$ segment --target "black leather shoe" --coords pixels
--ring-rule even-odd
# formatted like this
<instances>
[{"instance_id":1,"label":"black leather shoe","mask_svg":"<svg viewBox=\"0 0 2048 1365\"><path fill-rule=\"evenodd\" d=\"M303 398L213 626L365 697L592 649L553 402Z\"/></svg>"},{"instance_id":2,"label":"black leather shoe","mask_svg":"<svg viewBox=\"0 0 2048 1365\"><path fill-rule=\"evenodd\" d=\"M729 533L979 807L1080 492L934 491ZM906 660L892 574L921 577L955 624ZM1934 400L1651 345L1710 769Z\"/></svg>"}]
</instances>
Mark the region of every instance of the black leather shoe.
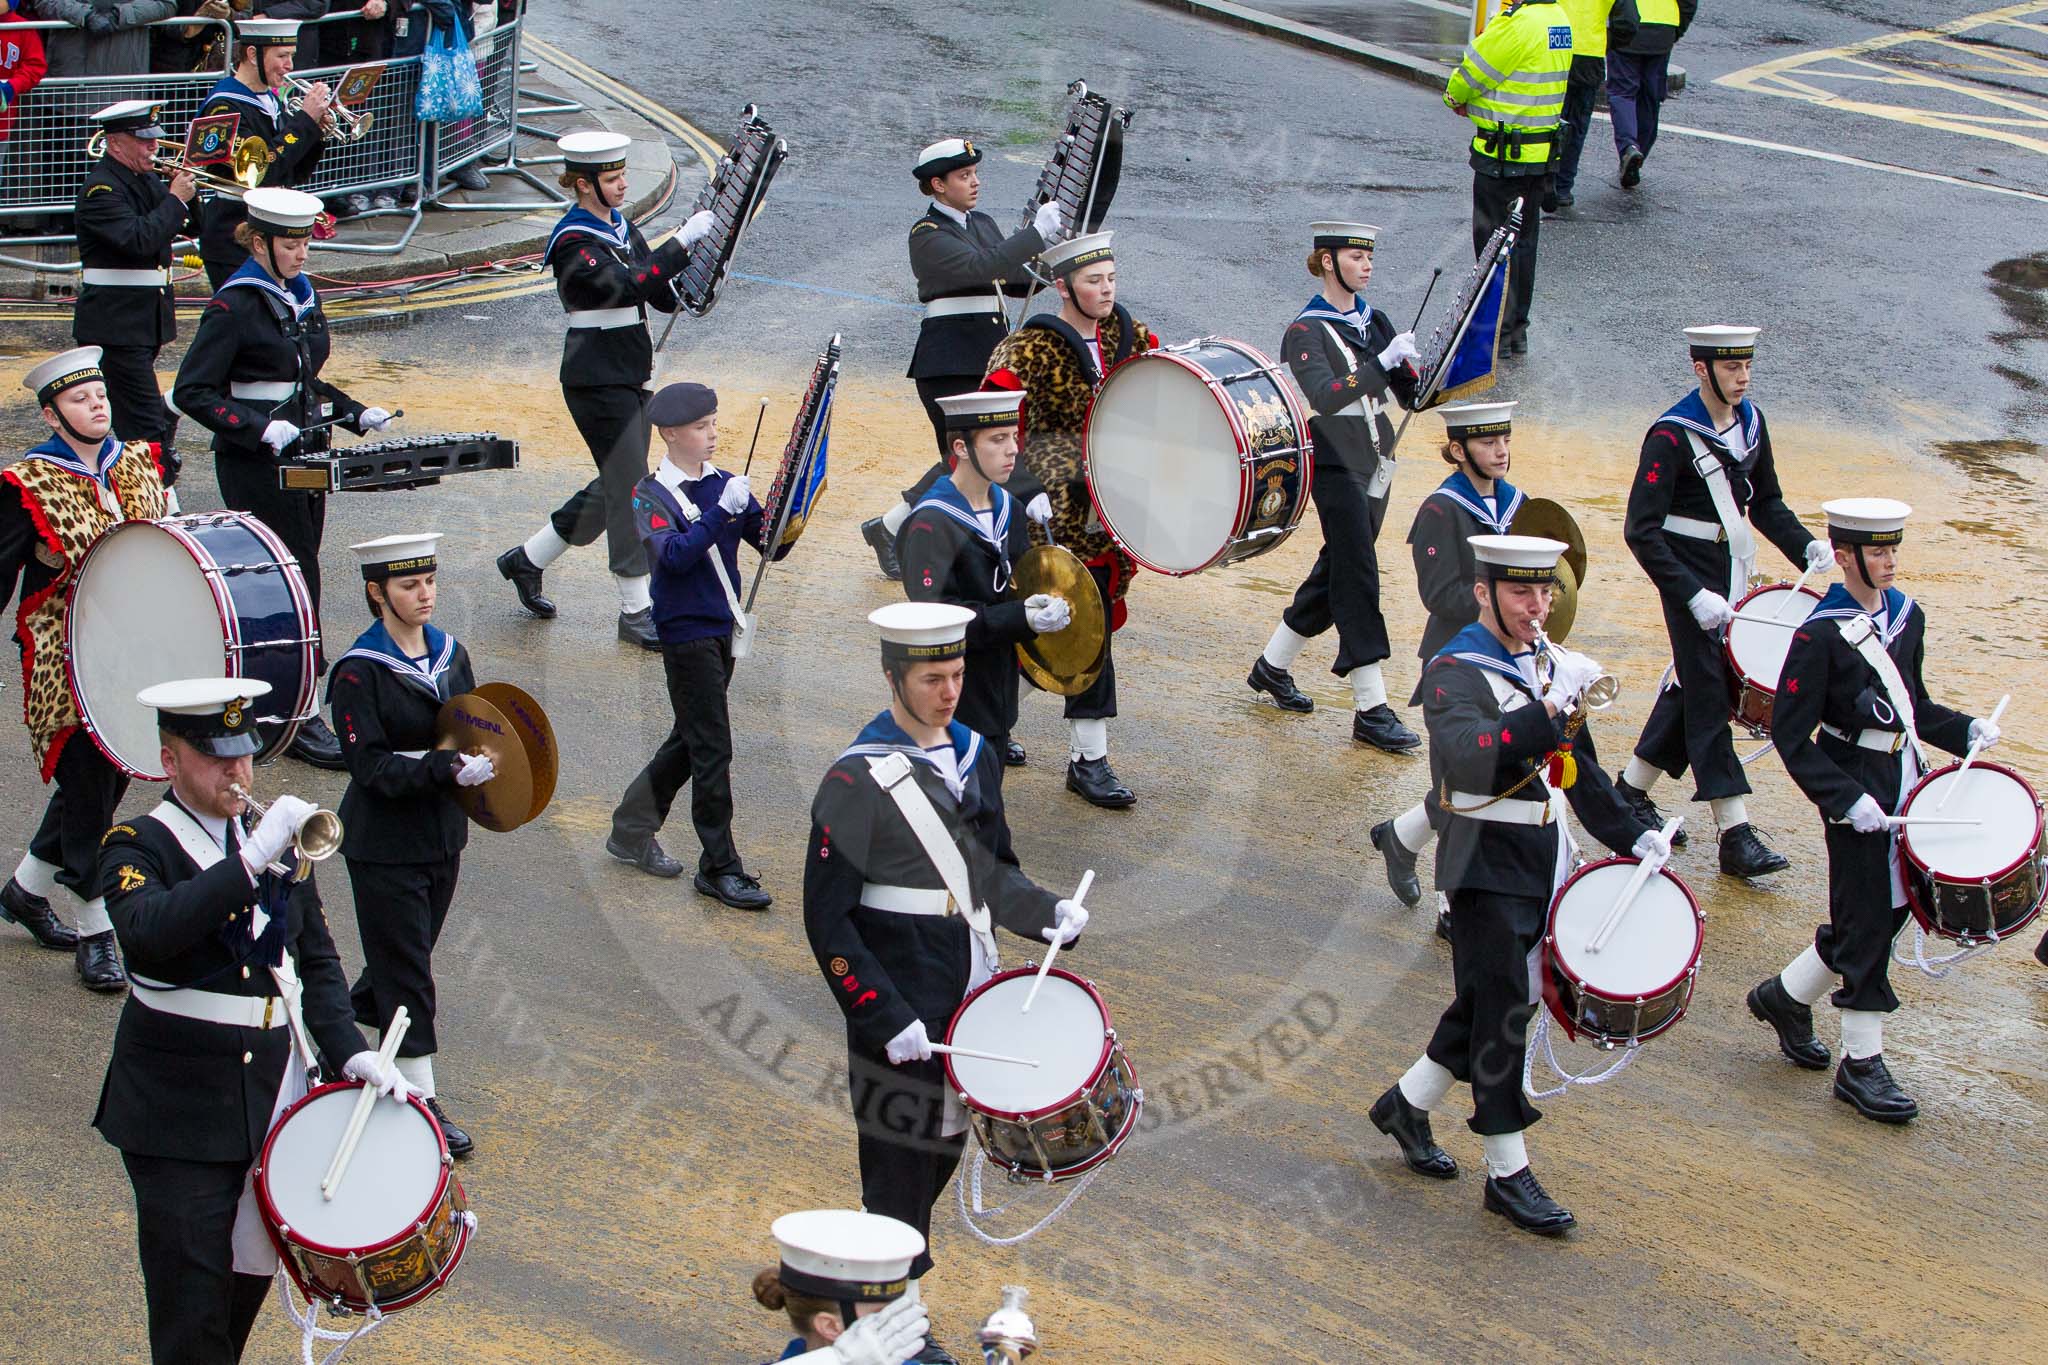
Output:
<instances>
[{"instance_id":1,"label":"black leather shoe","mask_svg":"<svg viewBox=\"0 0 2048 1365\"><path fill-rule=\"evenodd\" d=\"M438 1097L424 1099L424 1103L439 1125L452 1157L458 1159L466 1158L474 1151L473 1138L464 1130L451 1121L438 1103Z\"/></svg>"},{"instance_id":2,"label":"black leather shoe","mask_svg":"<svg viewBox=\"0 0 2048 1365\"><path fill-rule=\"evenodd\" d=\"M1506 348L1511 355L1522 356L1528 354L1529 347L1526 327L1518 327L1509 332L1506 338Z\"/></svg>"},{"instance_id":3,"label":"black leather shoe","mask_svg":"<svg viewBox=\"0 0 2048 1365\"><path fill-rule=\"evenodd\" d=\"M1488 1177L1485 1186L1484 1205L1487 1210L1501 1214L1521 1228L1546 1235L1558 1235L1575 1225L1574 1216L1548 1195L1537 1181L1530 1167L1506 1177Z\"/></svg>"},{"instance_id":4,"label":"black leather shoe","mask_svg":"<svg viewBox=\"0 0 2048 1365\"><path fill-rule=\"evenodd\" d=\"M648 607L635 612L619 614L616 637L622 642L637 645L647 651L659 651L661 646L652 617L652 608Z\"/></svg>"},{"instance_id":5,"label":"black leather shoe","mask_svg":"<svg viewBox=\"0 0 2048 1365\"><path fill-rule=\"evenodd\" d=\"M611 836L606 840L605 849L610 856L629 864L650 875L665 878L678 877L685 869L682 863L666 854L656 838L651 837L636 849Z\"/></svg>"},{"instance_id":6,"label":"black leather shoe","mask_svg":"<svg viewBox=\"0 0 2048 1365\"><path fill-rule=\"evenodd\" d=\"M1297 713L1308 713L1314 710L1314 700L1299 689L1290 671L1273 666L1260 654L1252 667L1247 679L1248 686L1257 691L1268 693L1281 709Z\"/></svg>"},{"instance_id":7,"label":"black leather shoe","mask_svg":"<svg viewBox=\"0 0 2048 1365\"><path fill-rule=\"evenodd\" d=\"M1654 829L1662 829L1667 819L1647 792L1634 787L1617 774L1615 781L1616 793L1633 811L1640 821ZM1684 847L1688 841L1683 825L1673 834L1671 842L1674 849Z\"/></svg>"},{"instance_id":8,"label":"black leather shoe","mask_svg":"<svg viewBox=\"0 0 2048 1365\"><path fill-rule=\"evenodd\" d=\"M1774 1028L1782 1054L1798 1066L1811 1070L1824 1070L1832 1060L1829 1051L1815 1036L1811 1008L1789 997L1779 976L1773 976L1753 988L1746 997L1749 1010L1755 1018Z\"/></svg>"},{"instance_id":9,"label":"black leather shoe","mask_svg":"<svg viewBox=\"0 0 2048 1365\"><path fill-rule=\"evenodd\" d=\"M1092 759L1070 759L1066 780L1067 789L1081 796L1091 804L1106 809L1126 808L1135 804L1136 795L1118 779L1106 757Z\"/></svg>"},{"instance_id":10,"label":"black leather shoe","mask_svg":"<svg viewBox=\"0 0 2048 1365\"><path fill-rule=\"evenodd\" d=\"M80 936L58 918L47 899L28 892L11 876L0 890L0 919L21 925L45 948L56 950L76 949Z\"/></svg>"},{"instance_id":11,"label":"black leather shoe","mask_svg":"<svg viewBox=\"0 0 2048 1365\"><path fill-rule=\"evenodd\" d=\"M1354 712L1353 739L1390 753L1407 753L1418 749L1422 743L1421 737L1408 727L1386 702L1367 710Z\"/></svg>"},{"instance_id":12,"label":"black leather shoe","mask_svg":"<svg viewBox=\"0 0 2048 1365\"><path fill-rule=\"evenodd\" d=\"M1435 932L1436 936L1448 944L1453 942L1450 916L1447 910L1439 908L1436 920Z\"/></svg>"},{"instance_id":13,"label":"black leather shoe","mask_svg":"<svg viewBox=\"0 0 2048 1365\"><path fill-rule=\"evenodd\" d=\"M1554 209L1547 206L1545 211L1560 211L1572 208L1575 203L1575 197L1568 193L1560 193L1553 196L1554 202Z\"/></svg>"},{"instance_id":14,"label":"black leather shoe","mask_svg":"<svg viewBox=\"0 0 2048 1365\"><path fill-rule=\"evenodd\" d=\"M1721 832L1719 854L1720 870L1727 875L1748 879L1775 873L1789 867L1789 859L1768 847L1748 821Z\"/></svg>"},{"instance_id":15,"label":"black leather shoe","mask_svg":"<svg viewBox=\"0 0 2048 1365\"><path fill-rule=\"evenodd\" d=\"M1382 821L1371 828L1370 839L1385 861L1388 886L1405 906L1413 906L1419 903L1423 892L1416 874L1417 857L1403 846L1395 834L1392 821Z\"/></svg>"},{"instance_id":16,"label":"black leather shoe","mask_svg":"<svg viewBox=\"0 0 2048 1365\"><path fill-rule=\"evenodd\" d=\"M764 911L772 905L772 896L762 889L757 878L745 873L724 873L709 877L701 872L694 875L693 884L698 893L714 898L735 909L751 911Z\"/></svg>"},{"instance_id":17,"label":"black leather shoe","mask_svg":"<svg viewBox=\"0 0 2048 1365\"><path fill-rule=\"evenodd\" d=\"M1454 1159L1434 1142L1428 1114L1408 1102L1396 1084L1381 1096L1370 1109L1369 1116L1376 1129L1398 1141L1407 1167L1421 1175L1444 1180L1455 1178L1459 1169Z\"/></svg>"},{"instance_id":18,"label":"black leather shoe","mask_svg":"<svg viewBox=\"0 0 2048 1365\"><path fill-rule=\"evenodd\" d=\"M1020 767L1025 765L1027 761L1027 754L1025 748L1019 743L1014 740L1009 740L1004 743L1003 762L1006 767Z\"/></svg>"},{"instance_id":19,"label":"black leather shoe","mask_svg":"<svg viewBox=\"0 0 2048 1365\"><path fill-rule=\"evenodd\" d=\"M1631 147L1623 153L1620 163L1620 183L1622 187L1633 189L1639 185L1641 177L1641 168L1645 160L1645 155L1639 148Z\"/></svg>"},{"instance_id":20,"label":"black leather shoe","mask_svg":"<svg viewBox=\"0 0 2048 1365\"><path fill-rule=\"evenodd\" d=\"M314 767L337 771L346 769L339 742L325 721L317 715L302 723L289 751L291 756Z\"/></svg>"},{"instance_id":21,"label":"black leather shoe","mask_svg":"<svg viewBox=\"0 0 2048 1365\"><path fill-rule=\"evenodd\" d=\"M1900 1088L1890 1074L1881 1054L1861 1059L1845 1057L1838 1067L1833 1089L1836 1097L1850 1104L1866 1117L1882 1122L1898 1124L1908 1122L1919 1114L1917 1103Z\"/></svg>"},{"instance_id":22,"label":"black leather shoe","mask_svg":"<svg viewBox=\"0 0 2048 1365\"><path fill-rule=\"evenodd\" d=\"M1541 197L1541 208L1544 213L1555 213L1559 205L1559 200L1555 190L1545 190Z\"/></svg>"},{"instance_id":23,"label":"black leather shoe","mask_svg":"<svg viewBox=\"0 0 2048 1365\"><path fill-rule=\"evenodd\" d=\"M124 989L127 982L117 949L114 931L108 930L97 934L80 937L74 949L76 970L86 988L100 992L117 992Z\"/></svg>"},{"instance_id":24,"label":"black leather shoe","mask_svg":"<svg viewBox=\"0 0 2048 1365\"><path fill-rule=\"evenodd\" d=\"M522 608L541 619L553 619L557 614L556 605L545 595L543 570L531 562L522 545L513 547L499 556L495 562L501 575L513 584Z\"/></svg>"},{"instance_id":25,"label":"black leather shoe","mask_svg":"<svg viewBox=\"0 0 2048 1365\"><path fill-rule=\"evenodd\" d=\"M900 564L897 555L895 539L889 532L882 518L877 517L863 522L860 528L863 539L873 550L876 556L879 571L886 579L899 580L901 576Z\"/></svg>"}]
</instances>

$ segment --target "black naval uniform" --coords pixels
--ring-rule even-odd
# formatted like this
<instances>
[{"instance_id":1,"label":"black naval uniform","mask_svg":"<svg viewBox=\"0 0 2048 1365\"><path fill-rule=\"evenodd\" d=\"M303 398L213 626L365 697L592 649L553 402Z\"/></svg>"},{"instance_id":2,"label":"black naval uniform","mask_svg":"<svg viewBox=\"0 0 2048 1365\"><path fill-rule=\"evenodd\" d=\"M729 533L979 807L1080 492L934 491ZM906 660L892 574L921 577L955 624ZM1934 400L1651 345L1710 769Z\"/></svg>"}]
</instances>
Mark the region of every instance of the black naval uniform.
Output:
<instances>
[{"instance_id":1,"label":"black naval uniform","mask_svg":"<svg viewBox=\"0 0 2048 1365\"><path fill-rule=\"evenodd\" d=\"M1461 629L1479 619L1479 611L1471 589L1477 578L1476 558L1467 538L1475 535L1510 535L1514 517L1525 500L1523 493L1504 480L1495 480L1493 495L1481 497L1462 469L1456 470L1419 504L1408 536L1418 592L1427 614L1417 658L1426 666ZM1424 699L1421 675L1407 704L1420 705Z\"/></svg>"},{"instance_id":2,"label":"black naval uniform","mask_svg":"<svg viewBox=\"0 0 2048 1365\"><path fill-rule=\"evenodd\" d=\"M281 1000L270 1028L251 1028L190 1018L145 1003L158 987L180 987L231 997L275 998L277 987L266 965L288 950L304 989L302 1017L330 1077L367 1045L351 1020L345 982L314 880L294 884L272 873L253 886L238 854L244 832L231 820L223 859L202 871L169 829L151 814L109 830L100 859L110 914L135 987L120 1015L94 1125L121 1152L134 1190L153 1359L163 1365L234 1365L269 1289L269 1278L234 1272L230 1235L250 1168L262 1150L293 1045ZM251 933L259 896L275 919L259 941Z\"/></svg>"},{"instance_id":3,"label":"black naval uniform","mask_svg":"<svg viewBox=\"0 0 2048 1365\"><path fill-rule=\"evenodd\" d=\"M266 187L296 188L310 178L325 148L323 129L304 112L285 112L282 101L270 91L253 91L230 74L214 87L201 107L200 117L234 113L238 118L235 135L237 143L249 137L260 137L274 156L259 182ZM201 253L211 289L217 290L250 254L234 240L235 229L247 218L241 198L210 194L202 197Z\"/></svg>"},{"instance_id":4,"label":"black naval uniform","mask_svg":"<svg viewBox=\"0 0 2048 1365\"><path fill-rule=\"evenodd\" d=\"M847 1020L851 1102L857 1128L863 1207L912 1225L929 1240L931 1208L958 1165L966 1134L942 1135L946 1083L940 1059L894 1066L886 1060L886 1044L919 1018L934 1041L941 1040L952 1015L972 985L971 932L961 915L900 914L864 906L864 888L876 885L944 893L941 876L870 767L868 757L900 753L966 862L972 895L990 908L993 922L1042 946L1041 931L1054 926L1056 897L989 852L997 837L984 827L1005 824L999 781L1000 751L956 721L949 728L955 760L965 771L961 796L954 796L935 765L884 711L829 769L814 800L804 886L805 923L810 945ZM911 1276L920 1279L933 1264L928 1248L912 1263Z\"/></svg>"},{"instance_id":5,"label":"black naval uniform","mask_svg":"<svg viewBox=\"0 0 2048 1365\"><path fill-rule=\"evenodd\" d=\"M173 290L168 279L174 239L198 231L199 210L172 196L160 175L138 174L108 155L95 160L75 204L75 222L83 271L73 319L73 337L82 345L99 345L115 434L122 440L145 440L169 448L176 421L164 404L155 371L158 353L177 336ZM109 272L148 272L158 277L155 285L138 284Z\"/></svg>"}]
</instances>

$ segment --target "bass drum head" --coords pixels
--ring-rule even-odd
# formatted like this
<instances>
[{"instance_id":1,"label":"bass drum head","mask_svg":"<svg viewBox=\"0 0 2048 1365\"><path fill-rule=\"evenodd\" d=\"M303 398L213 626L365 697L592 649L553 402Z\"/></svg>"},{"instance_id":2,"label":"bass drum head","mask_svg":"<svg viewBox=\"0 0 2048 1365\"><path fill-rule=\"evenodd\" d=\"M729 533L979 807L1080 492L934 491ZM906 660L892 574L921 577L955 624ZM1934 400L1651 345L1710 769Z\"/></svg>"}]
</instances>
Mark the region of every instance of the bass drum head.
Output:
<instances>
[{"instance_id":1,"label":"bass drum head","mask_svg":"<svg viewBox=\"0 0 2048 1365\"><path fill-rule=\"evenodd\" d=\"M1727 649L1730 660L1745 682L1776 693L1797 624L1803 622L1820 601L1818 596L1802 589L1796 592L1790 584L1761 587L1741 600L1727 634Z\"/></svg>"},{"instance_id":2,"label":"bass drum head","mask_svg":"<svg viewBox=\"0 0 2048 1365\"><path fill-rule=\"evenodd\" d=\"M1037 1068L952 1054L943 1058L955 1085L973 1108L1002 1117L1025 1117L1065 1105L1081 1095L1097 1075L1108 1052L1108 1025L1093 990L1072 975L1057 969L1049 972L1028 1016L1020 1012L1036 978L1036 970L1021 970L994 978L964 1005L946 1035L949 1045L1035 1060Z\"/></svg>"},{"instance_id":3,"label":"bass drum head","mask_svg":"<svg viewBox=\"0 0 2048 1365\"><path fill-rule=\"evenodd\" d=\"M1632 859L1593 864L1581 871L1561 896L1552 918L1553 951L1559 966L1590 992L1609 999L1628 1000L1659 994L1673 985L1698 961L1703 932L1691 898L1682 885L1664 871L1649 879L1604 947L1596 954L1585 949L1613 907L1638 866Z\"/></svg>"},{"instance_id":4,"label":"bass drum head","mask_svg":"<svg viewBox=\"0 0 2048 1365\"><path fill-rule=\"evenodd\" d=\"M328 1087L305 1098L280 1123L270 1138L260 1178L270 1208L292 1240L314 1248L339 1252L366 1251L413 1232L422 1218L436 1206L444 1176L441 1140L430 1116L412 1102L401 1104L381 1096L373 1105L353 1157L331 1201L319 1189L357 1104L360 1085Z\"/></svg>"},{"instance_id":5,"label":"bass drum head","mask_svg":"<svg viewBox=\"0 0 2048 1365\"><path fill-rule=\"evenodd\" d=\"M206 575L180 539L153 523L137 521L114 526L92 546L80 564L67 611L67 668L74 697L94 742L124 773L147 780L164 781L155 711L135 701L140 690L171 679L218 676L228 672L226 642L221 613Z\"/></svg>"},{"instance_id":6,"label":"bass drum head","mask_svg":"<svg viewBox=\"0 0 2048 1365\"><path fill-rule=\"evenodd\" d=\"M1958 778L1959 764L1926 776L1907 804L1906 813L1931 814L1947 799L1941 817L1977 819L1982 824L1947 826L1909 824L1900 829L1901 844L1911 861L1946 881L1977 881L2000 878L2036 854L2042 835L2042 817L2032 789L2018 776L2005 768L1980 762Z\"/></svg>"},{"instance_id":7,"label":"bass drum head","mask_svg":"<svg viewBox=\"0 0 2048 1365\"><path fill-rule=\"evenodd\" d=\"M1143 566L1174 577L1203 570L1225 552L1235 535L1242 504L1244 472L1237 437L1221 403L1195 367L1171 355L1154 352L1132 356L1109 373L1095 398L1088 417L1084 462L1096 507L1108 534Z\"/></svg>"}]
</instances>

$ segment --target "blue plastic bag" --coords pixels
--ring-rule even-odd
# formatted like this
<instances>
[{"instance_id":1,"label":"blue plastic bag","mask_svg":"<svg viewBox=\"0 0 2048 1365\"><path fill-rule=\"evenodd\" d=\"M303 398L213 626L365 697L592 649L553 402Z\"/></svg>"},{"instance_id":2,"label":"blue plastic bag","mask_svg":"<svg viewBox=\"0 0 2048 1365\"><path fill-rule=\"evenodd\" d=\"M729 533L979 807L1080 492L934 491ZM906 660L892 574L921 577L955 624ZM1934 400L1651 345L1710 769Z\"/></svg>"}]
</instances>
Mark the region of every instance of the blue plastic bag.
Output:
<instances>
[{"instance_id":1,"label":"blue plastic bag","mask_svg":"<svg viewBox=\"0 0 2048 1365\"><path fill-rule=\"evenodd\" d=\"M415 114L423 122L451 122L483 115L484 103L479 74L472 50L459 31L451 33L437 26L421 55L421 67Z\"/></svg>"}]
</instances>

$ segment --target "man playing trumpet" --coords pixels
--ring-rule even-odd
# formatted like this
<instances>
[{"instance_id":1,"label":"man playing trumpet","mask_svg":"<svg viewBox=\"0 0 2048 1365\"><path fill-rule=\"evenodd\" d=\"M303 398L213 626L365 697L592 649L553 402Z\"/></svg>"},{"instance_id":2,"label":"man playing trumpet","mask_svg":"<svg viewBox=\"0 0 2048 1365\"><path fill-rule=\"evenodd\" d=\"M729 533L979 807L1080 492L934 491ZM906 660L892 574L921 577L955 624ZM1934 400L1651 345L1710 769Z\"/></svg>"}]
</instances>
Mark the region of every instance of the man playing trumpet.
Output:
<instances>
[{"instance_id":1,"label":"man playing trumpet","mask_svg":"<svg viewBox=\"0 0 2048 1365\"><path fill-rule=\"evenodd\" d=\"M200 116L237 115L237 147L251 138L260 139L266 161L259 185L290 188L309 180L324 149L324 128L331 104L330 88L323 82L306 86L298 111L289 110L277 91L292 71L300 26L298 20L250 19L237 23L235 65L206 97ZM236 240L236 229L246 218L240 197L216 194L204 204L201 249L211 291L216 291L249 255L248 248Z\"/></svg>"}]
</instances>

